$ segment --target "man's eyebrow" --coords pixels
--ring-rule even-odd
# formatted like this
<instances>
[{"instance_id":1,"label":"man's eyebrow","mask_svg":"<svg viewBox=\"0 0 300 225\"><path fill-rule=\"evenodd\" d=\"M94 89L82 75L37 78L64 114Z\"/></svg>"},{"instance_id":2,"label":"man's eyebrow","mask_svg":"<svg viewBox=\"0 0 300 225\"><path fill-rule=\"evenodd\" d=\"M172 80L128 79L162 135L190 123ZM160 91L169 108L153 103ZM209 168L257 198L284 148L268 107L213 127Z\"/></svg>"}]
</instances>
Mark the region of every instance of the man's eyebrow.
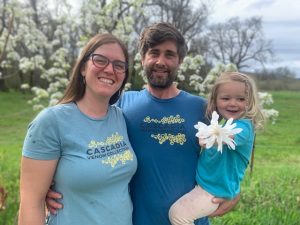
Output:
<instances>
[{"instance_id":1,"label":"man's eyebrow","mask_svg":"<svg viewBox=\"0 0 300 225\"><path fill-rule=\"evenodd\" d=\"M151 52L156 51L161 51L158 49L154 48L150 48L149 51L153 51Z\"/></svg>"},{"instance_id":2,"label":"man's eyebrow","mask_svg":"<svg viewBox=\"0 0 300 225\"><path fill-rule=\"evenodd\" d=\"M177 54L177 52L173 50L166 50L166 54L167 53Z\"/></svg>"}]
</instances>

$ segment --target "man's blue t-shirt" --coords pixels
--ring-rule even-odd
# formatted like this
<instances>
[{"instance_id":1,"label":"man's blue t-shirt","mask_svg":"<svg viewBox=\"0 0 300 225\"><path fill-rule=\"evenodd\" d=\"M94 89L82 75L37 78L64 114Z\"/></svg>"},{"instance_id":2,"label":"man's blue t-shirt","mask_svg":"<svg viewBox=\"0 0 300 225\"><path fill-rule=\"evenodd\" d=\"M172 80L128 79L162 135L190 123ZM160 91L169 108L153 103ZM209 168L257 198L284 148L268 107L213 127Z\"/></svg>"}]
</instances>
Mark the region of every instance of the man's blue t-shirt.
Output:
<instances>
[{"instance_id":1,"label":"man's blue t-shirt","mask_svg":"<svg viewBox=\"0 0 300 225\"><path fill-rule=\"evenodd\" d=\"M136 170L137 164L136 158L129 141L125 121L120 109L114 106L110 106L107 114L104 118L98 119L94 119L87 116L80 111L74 103L59 105L45 109L36 117L30 125L24 142L23 151L23 156L34 159L45 160L59 159L54 177L55 187L53 189L63 194L63 209L59 210L57 215L50 215L49 224L64 225L70 224L75 225L132 225L132 204L129 193L129 183Z\"/></svg>"},{"instance_id":2,"label":"man's blue t-shirt","mask_svg":"<svg viewBox=\"0 0 300 225\"><path fill-rule=\"evenodd\" d=\"M138 92L134 91L125 92L118 104L122 108L127 124L129 138L138 160L139 165L137 171L130 184L130 188L133 204L133 225L170 225L168 214L171 205L180 197L194 188L196 167L200 148L196 136L196 130L193 126L199 121L205 122L204 114L206 105L206 101L201 97L192 95L182 90L177 97L166 99L160 99L152 96L146 89ZM208 224L207 217L194 224L198 225L202 224Z\"/></svg>"}]
</instances>

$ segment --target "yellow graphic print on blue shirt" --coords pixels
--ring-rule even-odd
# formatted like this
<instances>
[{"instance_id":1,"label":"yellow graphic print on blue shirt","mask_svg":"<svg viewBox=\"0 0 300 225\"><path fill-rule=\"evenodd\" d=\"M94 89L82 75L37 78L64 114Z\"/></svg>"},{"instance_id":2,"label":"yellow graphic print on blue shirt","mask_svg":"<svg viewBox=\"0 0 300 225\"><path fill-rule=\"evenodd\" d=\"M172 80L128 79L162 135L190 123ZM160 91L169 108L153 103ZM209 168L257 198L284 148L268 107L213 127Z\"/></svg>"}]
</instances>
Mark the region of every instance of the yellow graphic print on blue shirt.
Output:
<instances>
[{"instance_id":1,"label":"yellow graphic print on blue shirt","mask_svg":"<svg viewBox=\"0 0 300 225\"><path fill-rule=\"evenodd\" d=\"M149 129L155 132L151 134L151 137L157 140L158 140L159 144L163 144L168 140L170 145L178 144L182 145L186 142L186 138L184 132L184 128L183 123L186 121L178 115L174 116L173 115L166 117L166 116L161 119L152 118L148 116L144 118L143 122L145 123L145 124L141 126L145 128L143 129ZM169 132L173 131L172 132L176 131L180 133L173 134ZM157 133L157 132L161 132L162 133Z\"/></svg>"},{"instance_id":2,"label":"yellow graphic print on blue shirt","mask_svg":"<svg viewBox=\"0 0 300 225\"><path fill-rule=\"evenodd\" d=\"M106 164L110 164L112 166L110 167L115 167L115 165L119 162L123 163L121 164L126 164L126 162L130 160L132 161L133 159L133 154L128 150L127 149L124 153L118 154L112 156L107 158L107 160L102 160L102 163Z\"/></svg>"},{"instance_id":3,"label":"yellow graphic print on blue shirt","mask_svg":"<svg viewBox=\"0 0 300 225\"><path fill-rule=\"evenodd\" d=\"M117 133L115 133L108 137L103 141L97 141L93 140L89 142L87 153L87 159L103 158L107 158L100 161L100 162L104 164L108 164L112 167L115 167L118 162L122 164L126 164L126 162L130 160L132 161L133 159L133 155L129 149L123 137L116 132Z\"/></svg>"}]
</instances>

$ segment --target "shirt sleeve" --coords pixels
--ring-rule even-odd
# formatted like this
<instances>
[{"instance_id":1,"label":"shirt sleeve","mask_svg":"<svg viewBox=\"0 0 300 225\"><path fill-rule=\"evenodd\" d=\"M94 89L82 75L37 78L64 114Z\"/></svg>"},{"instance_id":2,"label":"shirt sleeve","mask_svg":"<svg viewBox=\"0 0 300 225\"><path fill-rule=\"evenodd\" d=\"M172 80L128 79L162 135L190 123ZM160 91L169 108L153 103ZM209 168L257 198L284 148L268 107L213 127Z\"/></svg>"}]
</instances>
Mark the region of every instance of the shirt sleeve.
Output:
<instances>
[{"instance_id":1,"label":"shirt sleeve","mask_svg":"<svg viewBox=\"0 0 300 225\"><path fill-rule=\"evenodd\" d=\"M34 159L47 160L51 160L60 158L61 153L59 133L58 126L54 113L51 109L48 108L39 113L35 119L29 124L26 136L24 142L22 153L23 156Z\"/></svg>"},{"instance_id":2,"label":"shirt sleeve","mask_svg":"<svg viewBox=\"0 0 300 225\"><path fill-rule=\"evenodd\" d=\"M249 142L249 141L251 142L253 138L254 133L252 123L251 125L251 121L247 120L238 120L236 121L237 125L236 128L241 128L242 130L242 131L234 136L234 141L236 142L236 146L242 146Z\"/></svg>"}]
</instances>

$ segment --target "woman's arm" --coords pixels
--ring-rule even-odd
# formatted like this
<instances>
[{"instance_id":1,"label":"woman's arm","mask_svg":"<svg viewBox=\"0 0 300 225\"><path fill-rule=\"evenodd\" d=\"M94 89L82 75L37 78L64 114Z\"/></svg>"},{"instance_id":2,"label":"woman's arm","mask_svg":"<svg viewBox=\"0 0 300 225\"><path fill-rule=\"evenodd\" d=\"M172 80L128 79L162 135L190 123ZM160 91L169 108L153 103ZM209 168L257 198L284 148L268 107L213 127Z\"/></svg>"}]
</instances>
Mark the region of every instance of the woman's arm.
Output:
<instances>
[{"instance_id":1,"label":"woman's arm","mask_svg":"<svg viewBox=\"0 0 300 225\"><path fill-rule=\"evenodd\" d=\"M45 219L45 197L53 179L58 160L36 160L25 157L22 157L21 165L20 186L20 199L19 218L18 225L44 225Z\"/></svg>"}]
</instances>

